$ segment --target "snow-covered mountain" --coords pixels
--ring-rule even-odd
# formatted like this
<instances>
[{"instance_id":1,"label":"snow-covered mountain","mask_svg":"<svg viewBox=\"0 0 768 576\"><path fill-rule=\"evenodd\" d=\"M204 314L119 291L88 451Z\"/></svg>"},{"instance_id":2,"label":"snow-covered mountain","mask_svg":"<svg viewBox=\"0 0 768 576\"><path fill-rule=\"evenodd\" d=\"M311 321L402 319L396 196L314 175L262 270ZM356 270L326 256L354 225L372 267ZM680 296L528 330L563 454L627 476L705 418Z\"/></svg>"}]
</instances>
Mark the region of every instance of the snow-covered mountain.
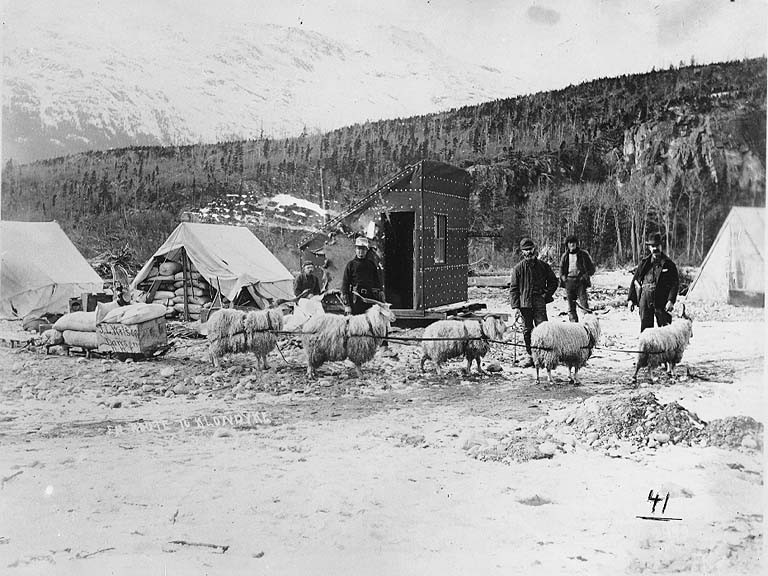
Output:
<instances>
[{"instance_id":1,"label":"snow-covered mountain","mask_svg":"<svg viewBox=\"0 0 768 576\"><path fill-rule=\"evenodd\" d=\"M58 27L53 19L27 27L6 30L3 47L2 155L19 163L87 150L136 145L173 144L298 135L304 130L322 131L358 122L420 114L515 95L514 79L493 68L461 62L449 57L420 33L391 26L371 26L368 32L339 40L306 29L273 25L244 25L184 30L165 24L154 27L125 23L136 28L122 31L118 42L109 31Z\"/></svg>"}]
</instances>

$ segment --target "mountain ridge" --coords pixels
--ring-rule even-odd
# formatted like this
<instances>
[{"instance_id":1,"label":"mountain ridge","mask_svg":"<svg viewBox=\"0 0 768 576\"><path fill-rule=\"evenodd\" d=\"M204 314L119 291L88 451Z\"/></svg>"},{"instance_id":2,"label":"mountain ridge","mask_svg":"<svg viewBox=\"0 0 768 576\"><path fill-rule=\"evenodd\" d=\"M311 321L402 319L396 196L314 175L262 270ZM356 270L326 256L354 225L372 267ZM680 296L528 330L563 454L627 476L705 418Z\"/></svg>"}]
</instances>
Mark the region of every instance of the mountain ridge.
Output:
<instances>
[{"instance_id":1,"label":"mountain ridge","mask_svg":"<svg viewBox=\"0 0 768 576\"><path fill-rule=\"evenodd\" d=\"M105 40L98 51L66 32L41 28L11 38L4 56L3 157L23 162L91 150L143 145L175 145L207 143L228 139L299 134L307 129L321 131L370 119L404 116L507 96L513 91L514 82L497 71L451 60L422 34L379 24L364 45L342 42L313 31L264 23L258 27L230 26L202 43L170 28L161 28L159 54L171 53L171 41L186 48L175 55L186 72L181 73L139 42L132 53ZM40 46L30 49L34 37Z\"/></svg>"},{"instance_id":2,"label":"mountain ridge","mask_svg":"<svg viewBox=\"0 0 768 576\"><path fill-rule=\"evenodd\" d=\"M494 255L514 250L521 234L534 236L544 255L557 253L566 234L577 233L598 262L624 263L638 259L646 230L663 232L670 254L689 264L701 260L731 205L765 205L766 62L764 58L669 69L596 80L558 90L492 101L419 116L361 123L323 133L283 139L260 138L207 145L139 147L84 153L22 165L7 162L3 175L3 218L58 219L85 253L95 244L130 242L140 256L153 252L183 212L210 209L205 213L221 222L248 221L271 250L291 252L288 228L317 227L318 218L300 210L271 210L268 200L282 193L309 200L339 212L406 165L425 159L442 160L468 169L474 175L470 205L472 231L495 230Z\"/></svg>"}]
</instances>

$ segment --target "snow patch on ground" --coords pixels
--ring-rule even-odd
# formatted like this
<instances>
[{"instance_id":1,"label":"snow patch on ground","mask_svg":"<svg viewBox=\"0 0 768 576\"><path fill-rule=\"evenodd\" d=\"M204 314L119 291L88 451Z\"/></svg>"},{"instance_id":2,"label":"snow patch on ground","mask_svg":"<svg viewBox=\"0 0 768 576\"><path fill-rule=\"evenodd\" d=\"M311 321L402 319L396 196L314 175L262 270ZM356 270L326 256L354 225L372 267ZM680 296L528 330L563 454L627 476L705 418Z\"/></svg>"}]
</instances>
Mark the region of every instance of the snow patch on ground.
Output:
<instances>
[{"instance_id":1,"label":"snow patch on ground","mask_svg":"<svg viewBox=\"0 0 768 576\"><path fill-rule=\"evenodd\" d=\"M293 205L308 209L313 211L320 215L325 215L326 211L317 204L313 202L282 193L273 197L272 201L276 202L279 206L291 206Z\"/></svg>"}]
</instances>

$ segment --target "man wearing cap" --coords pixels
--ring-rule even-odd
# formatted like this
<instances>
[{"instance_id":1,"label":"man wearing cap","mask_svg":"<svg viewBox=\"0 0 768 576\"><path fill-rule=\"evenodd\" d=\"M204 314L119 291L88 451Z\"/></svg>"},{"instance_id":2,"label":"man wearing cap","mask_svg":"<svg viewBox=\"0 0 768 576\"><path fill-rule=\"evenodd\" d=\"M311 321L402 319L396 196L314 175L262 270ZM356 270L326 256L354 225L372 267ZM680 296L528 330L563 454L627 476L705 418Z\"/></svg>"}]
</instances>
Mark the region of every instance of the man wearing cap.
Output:
<instances>
[{"instance_id":1,"label":"man wearing cap","mask_svg":"<svg viewBox=\"0 0 768 576\"><path fill-rule=\"evenodd\" d=\"M314 273L314 263L307 261L302 264L302 271L294 280L294 295L298 296L302 295L307 296L317 295L321 292L319 279Z\"/></svg>"},{"instance_id":2,"label":"man wearing cap","mask_svg":"<svg viewBox=\"0 0 768 576\"><path fill-rule=\"evenodd\" d=\"M587 252L579 247L578 236L571 235L566 238L566 243L568 250L562 257L560 265L560 275L561 285L566 288L567 298L569 306L569 321L578 322L576 301L584 308L588 308L587 288L591 286L590 278L595 272L595 268L590 256Z\"/></svg>"},{"instance_id":3,"label":"man wearing cap","mask_svg":"<svg viewBox=\"0 0 768 576\"><path fill-rule=\"evenodd\" d=\"M529 367L533 365L531 350L531 334L534 327L548 320L546 310L546 304L553 301L553 295L558 286L558 280L551 268L548 264L537 258L535 245L530 238L526 237L520 241L520 249L524 259L513 268L510 281L510 290L511 308L519 310L524 322L524 330L523 334L527 353L527 357L520 366Z\"/></svg>"},{"instance_id":4,"label":"man wearing cap","mask_svg":"<svg viewBox=\"0 0 768 576\"><path fill-rule=\"evenodd\" d=\"M345 314L361 314L372 306L354 295L353 291L368 299L381 300L381 283L378 268L374 262L367 257L369 246L367 238L359 236L355 241L355 258L348 263L345 268L342 281L342 290L345 306Z\"/></svg>"},{"instance_id":5,"label":"man wearing cap","mask_svg":"<svg viewBox=\"0 0 768 576\"><path fill-rule=\"evenodd\" d=\"M661 234L654 233L647 236L646 245L650 253L647 257L643 259L634 274L630 288L627 303L630 311L634 311L635 306L638 306L641 319L641 331L654 326L654 317L658 326L670 325L672 319L670 313L673 309L677 296L679 285L678 271L673 261L661 251Z\"/></svg>"}]
</instances>

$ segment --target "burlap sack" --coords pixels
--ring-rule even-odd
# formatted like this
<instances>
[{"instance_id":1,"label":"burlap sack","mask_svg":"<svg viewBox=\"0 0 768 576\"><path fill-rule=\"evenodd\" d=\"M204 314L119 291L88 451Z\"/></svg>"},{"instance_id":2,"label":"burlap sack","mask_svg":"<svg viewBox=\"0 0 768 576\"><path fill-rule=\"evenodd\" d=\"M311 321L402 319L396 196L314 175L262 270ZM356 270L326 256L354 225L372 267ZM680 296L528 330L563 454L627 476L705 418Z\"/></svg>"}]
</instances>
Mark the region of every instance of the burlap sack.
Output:
<instances>
[{"instance_id":1,"label":"burlap sack","mask_svg":"<svg viewBox=\"0 0 768 576\"><path fill-rule=\"evenodd\" d=\"M63 338L65 343L70 346L75 346L87 349L94 349L99 347L98 339L98 334L95 332L85 332L81 331L65 330L63 333Z\"/></svg>"},{"instance_id":2,"label":"burlap sack","mask_svg":"<svg viewBox=\"0 0 768 576\"><path fill-rule=\"evenodd\" d=\"M201 310L201 306L196 304L188 304L187 306L189 313L195 313L199 314ZM174 305L174 309L179 312L184 312L184 303L178 303Z\"/></svg>"},{"instance_id":3,"label":"burlap sack","mask_svg":"<svg viewBox=\"0 0 768 576\"><path fill-rule=\"evenodd\" d=\"M202 279L202 275L196 271L187 271L187 278L194 280L198 280ZM175 274L173 278L177 281L184 281L184 275L183 271L182 271Z\"/></svg>"},{"instance_id":4,"label":"burlap sack","mask_svg":"<svg viewBox=\"0 0 768 576\"><path fill-rule=\"evenodd\" d=\"M201 297L190 297L186 299L189 304L193 304L203 306L211 301L209 297L205 296ZM182 296L176 296L173 300L174 304L183 304L185 300L184 297Z\"/></svg>"},{"instance_id":5,"label":"burlap sack","mask_svg":"<svg viewBox=\"0 0 768 576\"><path fill-rule=\"evenodd\" d=\"M189 284L194 288L202 289L206 290L210 287L208 283L201 280L192 280ZM179 288L183 288L185 282L178 280L173 283L174 290Z\"/></svg>"},{"instance_id":6,"label":"burlap sack","mask_svg":"<svg viewBox=\"0 0 768 576\"><path fill-rule=\"evenodd\" d=\"M96 332L96 311L91 312L74 312L63 315L54 325L53 328L61 332L68 330L87 332Z\"/></svg>"},{"instance_id":7,"label":"burlap sack","mask_svg":"<svg viewBox=\"0 0 768 576\"><path fill-rule=\"evenodd\" d=\"M175 296L185 296L190 297L192 296L197 297L201 297L207 295L207 291L200 288L191 287L187 287L186 290L182 287L175 290Z\"/></svg>"},{"instance_id":8,"label":"burlap sack","mask_svg":"<svg viewBox=\"0 0 768 576\"><path fill-rule=\"evenodd\" d=\"M155 292L153 302L170 299L174 298L175 294L172 290L159 290Z\"/></svg>"},{"instance_id":9,"label":"burlap sack","mask_svg":"<svg viewBox=\"0 0 768 576\"><path fill-rule=\"evenodd\" d=\"M114 301L113 302L103 303L97 303L96 308L96 324L99 324L108 313L113 310L117 309L120 305Z\"/></svg>"},{"instance_id":10,"label":"burlap sack","mask_svg":"<svg viewBox=\"0 0 768 576\"><path fill-rule=\"evenodd\" d=\"M121 307L107 314L102 321L104 323L121 323L127 325L132 325L148 321L163 316L166 312L166 306L162 304L153 303L151 304L134 304L127 306Z\"/></svg>"},{"instance_id":11,"label":"burlap sack","mask_svg":"<svg viewBox=\"0 0 768 576\"><path fill-rule=\"evenodd\" d=\"M171 261L167 261L160 264L158 268L160 275L167 276L174 276L178 272L182 270L182 265L179 263ZM173 278L170 279L173 280Z\"/></svg>"}]
</instances>

